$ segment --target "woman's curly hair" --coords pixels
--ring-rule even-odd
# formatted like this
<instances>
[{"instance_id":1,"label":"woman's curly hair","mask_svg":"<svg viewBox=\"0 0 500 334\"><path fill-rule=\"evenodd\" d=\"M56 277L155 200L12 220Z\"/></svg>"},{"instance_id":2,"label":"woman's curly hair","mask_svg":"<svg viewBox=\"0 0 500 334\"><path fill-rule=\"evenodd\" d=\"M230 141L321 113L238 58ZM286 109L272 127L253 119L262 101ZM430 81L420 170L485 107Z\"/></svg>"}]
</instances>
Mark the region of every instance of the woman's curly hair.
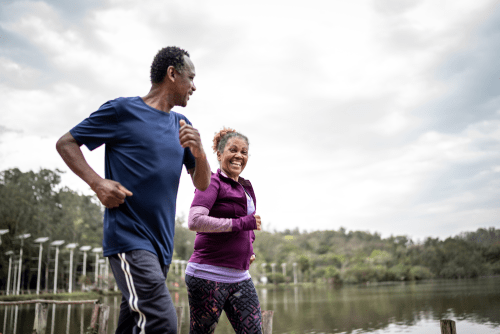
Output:
<instances>
[{"instance_id":1,"label":"woman's curly hair","mask_svg":"<svg viewBox=\"0 0 500 334\"><path fill-rule=\"evenodd\" d=\"M213 145L212 147L215 154L218 150L222 154L227 143L230 138L237 137L242 138L249 146L249 142L247 137L233 129L229 128L223 127L224 128L217 133L216 133L213 140Z\"/></svg>"}]
</instances>

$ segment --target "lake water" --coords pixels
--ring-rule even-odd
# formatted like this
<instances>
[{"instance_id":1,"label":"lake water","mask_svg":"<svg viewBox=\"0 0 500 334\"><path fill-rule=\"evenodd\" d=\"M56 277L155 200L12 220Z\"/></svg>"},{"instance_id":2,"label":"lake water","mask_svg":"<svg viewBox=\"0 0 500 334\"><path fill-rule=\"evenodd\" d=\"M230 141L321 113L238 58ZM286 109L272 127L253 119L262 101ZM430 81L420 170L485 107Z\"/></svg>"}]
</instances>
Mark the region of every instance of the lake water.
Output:
<instances>
[{"instance_id":1,"label":"lake water","mask_svg":"<svg viewBox=\"0 0 500 334\"><path fill-rule=\"evenodd\" d=\"M305 287L267 288L257 288L263 310L274 310L273 327L273 334L326 333L398 333L425 334L440 333L439 319L455 319L458 334L472 333L485 334L500 333L500 277L471 280L435 281L359 286L346 286L339 288L321 285ZM91 306L49 306L47 334L84 333L90 322ZM34 319L34 305L0 307L0 333L6 334L17 333L31 333ZM104 302L111 307L108 333L113 333L118 316L119 297L106 297ZM187 294L183 291L171 293L176 306L183 306L185 315L188 314ZM234 333L224 313L215 333ZM181 332L185 334L189 333L188 320L184 315Z\"/></svg>"}]
</instances>

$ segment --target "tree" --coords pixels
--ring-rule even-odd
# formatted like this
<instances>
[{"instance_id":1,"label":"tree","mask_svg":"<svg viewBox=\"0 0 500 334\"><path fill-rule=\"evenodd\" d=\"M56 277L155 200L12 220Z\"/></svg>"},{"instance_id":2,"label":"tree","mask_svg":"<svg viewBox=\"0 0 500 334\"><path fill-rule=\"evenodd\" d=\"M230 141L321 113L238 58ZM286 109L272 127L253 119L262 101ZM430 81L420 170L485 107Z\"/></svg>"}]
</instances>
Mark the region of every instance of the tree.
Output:
<instances>
[{"instance_id":1,"label":"tree","mask_svg":"<svg viewBox=\"0 0 500 334\"><path fill-rule=\"evenodd\" d=\"M15 168L0 172L0 229L9 229L9 233L2 237L2 251L19 249L20 243L16 236L28 233L34 238L41 237L49 237L51 241L60 239L70 242L85 243L96 247L102 243L102 219L103 209L95 196L83 196L67 188L59 189L61 171L44 169L37 172L30 171L22 173L19 169ZM27 247L33 239L27 239L25 243L23 261L25 265L36 253L32 247ZM37 280L31 280L32 273L27 265L22 278L26 284ZM0 260L1 270L0 274L4 279L7 275L6 260L3 256ZM42 266L46 266L46 262L42 262Z\"/></svg>"},{"instance_id":2,"label":"tree","mask_svg":"<svg viewBox=\"0 0 500 334\"><path fill-rule=\"evenodd\" d=\"M186 227L184 227L185 221L185 216L177 216L175 222L174 250L174 252L179 260L189 260L194 250L194 243L196 232L190 230Z\"/></svg>"}]
</instances>

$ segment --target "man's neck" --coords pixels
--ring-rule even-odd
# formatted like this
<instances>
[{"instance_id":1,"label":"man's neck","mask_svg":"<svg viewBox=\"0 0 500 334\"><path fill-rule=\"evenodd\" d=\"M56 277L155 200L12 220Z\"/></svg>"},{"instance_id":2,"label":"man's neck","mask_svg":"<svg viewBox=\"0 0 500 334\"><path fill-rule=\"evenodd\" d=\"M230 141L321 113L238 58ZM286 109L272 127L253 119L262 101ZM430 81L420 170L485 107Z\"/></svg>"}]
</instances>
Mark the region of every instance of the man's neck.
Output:
<instances>
[{"instance_id":1,"label":"man's neck","mask_svg":"<svg viewBox=\"0 0 500 334\"><path fill-rule=\"evenodd\" d=\"M168 92L165 88L160 85L153 85L150 90L148 94L142 98L145 103L149 106L156 109L169 113L175 104L168 102L172 100Z\"/></svg>"}]
</instances>

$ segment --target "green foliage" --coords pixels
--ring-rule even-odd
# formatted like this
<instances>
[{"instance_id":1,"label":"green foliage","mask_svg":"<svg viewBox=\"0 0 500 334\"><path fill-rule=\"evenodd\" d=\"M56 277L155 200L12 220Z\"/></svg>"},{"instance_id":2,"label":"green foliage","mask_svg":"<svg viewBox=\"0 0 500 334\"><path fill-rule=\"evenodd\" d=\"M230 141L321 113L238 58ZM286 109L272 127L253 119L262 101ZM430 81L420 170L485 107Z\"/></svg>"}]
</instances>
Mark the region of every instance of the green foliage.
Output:
<instances>
[{"instance_id":1,"label":"green foliage","mask_svg":"<svg viewBox=\"0 0 500 334\"><path fill-rule=\"evenodd\" d=\"M97 328L94 328L88 327L85 334L98 334L98 326L95 327Z\"/></svg>"},{"instance_id":2,"label":"green foliage","mask_svg":"<svg viewBox=\"0 0 500 334\"><path fill-rule=\"evenodd\" d=\"M272 276L274 275L269 275L268 278L270 283L277 284L283 283L285 282L285 278L282 273L275 272L274 277Z\"/></svg>"},{"instance_id":3,"label":"green foliage","mask_svg":"<svg viewBox=\"0 0 500 334\"><path fill-rule=\"evenodd\" d=\"M328 254L322 254L316 257L315 256L314 262L313 262L315 266L326 266L330 265L334 266L338 268L341 268L342 264L346 261L346 257L344 255L340 254L330 253L326 253Z\"/></svg>"},{"instance_id":4,"label":"green foliage","mask_svg":"<svg viewBox=\"0 0 500 334\"><path fill-rule=\"evenodd\" d=\"M301 232L296 228L282 232L256 231L256 240L253 246L257 258L250 268L252 276L258 277L264 269L270 281L278 283L293 281L293 263L297 263L297 273L300 282L317 281L356 283L387 281L416 280L435 278L471 278L486 275L500 275L500 230L495 228L479 229L475 232L465 232L442 241L437 238L428 238L422 243L416 244L406 236L393 236L383 239L380 234L361 231L348 231L344 228L334 231ZM0 251L19 250L21 241L14 236L30 232L33 238L47 235L51 240L61 240L96 247L102 244L102 222L103 208L95 196L85 196L59 185L61 171L42 169L38 172L22 172L16 168L0 172L0 229L9 229L9 233L1 236ZM174 242L174 259L188 260L192 254L196 233L187 229L185 217L176 217L176 226ZM24 263L28 264L30 259L37 256L36 249L32 247L24 247ZM7 257L0 257L0 277L7 277ZM33 288L32 274L29 269L30 264L23 274L23 282ZM182 283L183 273L175 275L171 269L169 276L173 283ZM277 263L274 281L271 274L271 263ZM283 262L287 264L285 276L281 271ZM42 263L43 270L47 265L45 256ZM6 282L0 280L0 289L4 287ZM67 250L61 248L61 258ZM93 268L87 267L87 273ZM31 243L29 238L26 243Z\"/></svg>"},{"instance_id":5,"label":"green foliage","mask_svg":"<svg viewBox=\"0 0 500 334\"><path fill-rule=\"evenodd\" d=\"M183 226L186 224L184 216L180 216L176 218L175 224L174 249L174 258L181 260L189 260L194 250L194 243L196 232L190 230Z\"/></svg>"},{"instance_id":6,"label":"green foliage","mask_svg":"<svg viewBox=\"0 0 500 334\"><path fill-rule=\"evenodd\" d=\"M324 231L299 234L298 230L272 233L258 232L254 247L255 253L263 255L255 261L258 266L264 262L288 263L287 270L287 278L293 278L292 263L297 262L301 281L333 281L352 283L359 283L385 281L408 281L435 278L470 278L485 275L500 275L500 230L492 228L469 232L442 241L437 238L427 238L422 244L416 244L406 236L394 236L384 239L378 234L359 231L347 231L342 228L338 231Z\"/></svg>"},{"instance_id":7,"label":"green foliage","mask_svg":"<svg viewBox=\"0 0 500 334\"><path fill-rule=\"evenodd\" d=\"M373 250L368 260L370 263L377 264L387 265L391 263L393 259L393 255L386 251L376 249L378 250Z\"/></svg>"},{"instance_id":8,"label":"green foliage","mask_svg":"<svg viewBox=\"0 0 500 334\"><path fill-rule=\"evenodd\" d=\"M387 272L387 279L391 281L401 281L410 280L410 276L409 273L410 267L406 265L402 264L397 264L397 265L390 267Z\"/></svg>"},{"instance_id":9,"label":"green foliage","mask_svg":"<svg viewBox=\"0 0 500 334\"><path fill-rule=\"evenodd\" d=\"M374 282L383 281L386 276L387 268L381 265L375 266L370 265L366 264L361 264L359 263L346 269L343 274L343 280L348 283L359 283Z\"/></svg>"},{"instance_id":10,"label":"green foliage","mask_svg":"<svg viewBox=\"0 0 500 334\"><path fill-rule=\"evenodd\" d=\"M34 266L30 259L38 255L36 247L31 247L33 238L44 237L49 237L50 241L63 240L67 243L75 243L97 247L102 244L102 224L103 208L95 196L89 196L81 195L67 188L59 188L61 171L42 169L38 172L22 172L17 168L0 172L0 229L6 229L10 231L1 237L2 242L0 246L2 253L12 249L17 253L21 245L18 235L30 233L32 237L23 242L23 261L25 269L22 275L25 286L33 289L36 284L33 273L29 268ZM6 277L8 268L8 257L0 257L0 277ZM47 267L47 257L43 256L42 261L42 271ZM0 283L0 288L4 288L6 283L3 279ZM61 251L61 258L67 251L64 247ZM49 246L45 245L44 250Z\"/></svg>"},{"instance_id":11,"label":"green foliage","mask_svg":"<svg viewBox=\"0 0 500 334\"><path fill-rule=\"evenodd\" d=\"M335 283L360 283L386 281L407 281L434 278L467 278L500 273L500 238L494 239L500 233L494 229L485 230L490 237L486 242L479 242L474 233L463 234L454 238L449 238L444 241L428 237L423 244L416 244L406 236L392 236L383 240L378 233L372 234L365 232L345 232L347 230L301 233L297 230L271 233L257 230L254 246L256 260L250 268L252 276L258 277L264 268L269 279L273 283L270 273L271 263L276 263L277 268L275 276L277 283L293 281L293 263L297 263L299 282L315 282L319 281ZM179 254L187 253L184 259L188 260L190 254L185 246L194 240L194 232L187 231L183 224L183 218L178 218L180 221L176 227L176 240L175 251ZM281 263L286 263L286 275L281 274ZM481 229L479 235L484 235ZM262 263L267 263L263 269ZM486 240L484 236L481 240Z\"/></svg>"},{"instance_id":12,"label":"green foliage","mask_svg":"<svg viewBox=\"0 0 500 334\"><path fill-rule=\"evenodd\" d=\"M90 285L92 282L90 278L91 277L89 277L85 275L80 275L77 280L79 284L81 284Z\"/></svg>"},{"instance_id":13,"label":"green foliage","mask_svg":"<svg viewBox=\"0 0 500 334\"><path fill-rule=\"evenodd\" d=\"M339 283L342 281L341 277L341 273L339 269L334 266L328 266L327 268L326 266L324 277L329 281L333 283Z\"/></svg>"},{"instance_id":14,"label":"green foliage","mask_svg":"<svg viewBox=\"0 0 500 334\"><path fill-rule=\"evenodd\" d=\"M429 279L433 277L432 273L431 272L428 268L421 266L414 266L409 269L410 278L413 280L418 280Z\"/></svg>"},{"instance_id":15,"label":"green foliage","mask_svg":"<svg viewBox=\"0 0 500 334\"><path fill-rule=\"evenodd\" d=\"M298 263L299 269L303 272L305 272L309 270L310 266L310 262L309 258L305 255L300 255L298 258Z\"/></svg>"}]
</instances>

